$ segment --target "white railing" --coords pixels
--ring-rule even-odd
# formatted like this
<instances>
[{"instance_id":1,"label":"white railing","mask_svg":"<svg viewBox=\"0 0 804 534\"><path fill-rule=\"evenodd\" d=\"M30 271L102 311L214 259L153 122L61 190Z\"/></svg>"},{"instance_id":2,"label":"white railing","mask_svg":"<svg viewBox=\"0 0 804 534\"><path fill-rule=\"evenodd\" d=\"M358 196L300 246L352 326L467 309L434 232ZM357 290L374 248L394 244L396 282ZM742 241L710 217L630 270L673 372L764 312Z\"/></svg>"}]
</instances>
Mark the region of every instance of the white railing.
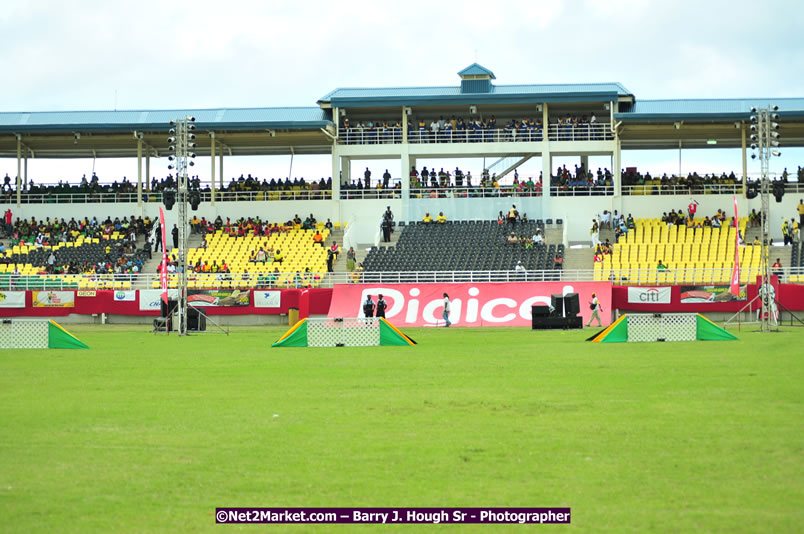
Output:
<instances>
[{"instance_id":1,"label":"white railing","mask_svg":"<svg viewBox=\"0 0 804 534\"><path fill-rule=\"evenodd\" d=\"M402 190L397 188L381 189L351 189L342 189L340 193L340 199L398 199L402 197Z\"/></svg>"},{"instance_id":2,"label":"white railing","mask_svg":"<svg viewBox=\"0 0 804 534\"><path fill-rule=\"evenodd\" d=\"M539 142L544 140L544 131L542 126L513 128L498 127L492 128L477 128L469 126L459 129L446 128L434 132L429 125L424 128L414 127L408 131L408 142L413 144L432 143L530 142ZM614 135L608 123L565 125L552 124L548 126L549 140L554 141L601 141L614 139ZM350 128L341 128L337 143L362 145L373 144L399 144L403 142L402 128Z\"/></svg>"},{"instance_id":3,"label":"white railing","mask_svg":"<svg viewBox=\"0 0 804 534\"><path fill-rule=\"evenodd\" d=\"M594 185L570 185L562 186L559 185L555 186L551 186L551 196L606 196L610 196L614 194L614 186Z\"/></svg>"},{"instance_id":4,"label":"white railing","mask_svg":"<svg viewBox=\"0 0 804 534\"><path fill-rule=\"evenodd\" d=\"M646 184L644 185L627 185L622 186L622 194L627 196L648 195L678 195L701 194L727 194L731 195L744 193L742 184L703 184L691 186L679 186Z\"/></svg>"},{"instance_id":5,"label":"white railing","mask_svg":"<svg viewBox=\"0 0 804 534\"><path fill-rule=\"evenodd\" d=\"M114 193L108 192L99 192L97 193L21 193L21 204L73 204L96 203L137 203L137 192ZM287 200L328 200L332 198L332 190L278 190L274 191L215 191L215 201L247 201L251 202ZM143 202L162 202L162 192L150 192L143 190L142 194ZM0 203L16 203L16 193L11 192L0 195ZM201 202L209 202L212 195L210 191L201 191Z\"/></svg>"},{"instance_id":6,"label":"white railing","mask_svg":"<svg viewBox=\"0 0 804 534\"><path fill-rule=\"evenodd\" d=\"M452 186L441 188L423 188L410 190L410 198L488 198L511 197L534 197L541 196L541 191L536 189L532 190L519 190L509 185L497 188L491 187L484 188L482 187L464 187Z\"/></svg>"},{"instance_id":7,"label":"white railing","mask_svg":"<svg viewBox=\"0 0 804 534\"><path fill-rule=\"evenodd\" d=\"M603 269L503 271L431 271L385 272L380 271L321 273L277 273L275 280L269 273L199 274L191 273L188 277L190 288L207 289L225 288L240 289L289 288L311 286L329 288L336 284L353 283L455 283L573 281L610 281L616 285L729 285L731 269L679 269L660 271L654 268L617 268L603 267ZM32 275L0 274L0 290L57 290L150 289L159 288L159 274L69 275ZM804 283L804 267L782 268L781 280L785 283ZM741 270L741 283L753 283L760 274L760 269L746 269ZM177 275L169 275L169 287L176 287Z\"/></svg>"},{"instance_id":8,"label":"white railing","mask_svg":"<svg viewBox=\"0 0 804 534\"><path fill-rule=\"evenodd\" d=\"M593 124L582 124L568 125L550 124L548 128L549 141L603 141L615 139L609 123L595 123Z\"/></svg>"}]
</instances>

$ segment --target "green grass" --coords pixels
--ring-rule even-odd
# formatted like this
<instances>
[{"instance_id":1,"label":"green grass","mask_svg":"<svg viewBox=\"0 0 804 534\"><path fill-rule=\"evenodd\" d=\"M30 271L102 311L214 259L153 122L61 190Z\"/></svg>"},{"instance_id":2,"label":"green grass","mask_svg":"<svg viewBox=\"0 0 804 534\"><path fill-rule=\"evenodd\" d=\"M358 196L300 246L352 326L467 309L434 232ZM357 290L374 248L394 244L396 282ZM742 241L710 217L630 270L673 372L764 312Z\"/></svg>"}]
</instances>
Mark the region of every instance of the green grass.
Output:
<instances>
[{"instance_id":1,"label":"green grass","mask_svg":"<svg viewBox=\"0 0 804 534\"><path fill-rule=\"evenodd\" d=\"M537 527L558 530L631 532L801 532L804 521L803 329L762 335L743 328L740 341L654 344L584 344L589 332L540 332L510 328L405 330L420 343L415 347L315 349L270 349L285 328L240 328L229 336L155 337L144 328L69 326L92 350L0 351L0 518L3 532L228 532L237 530L283 532L412 532L435 529L448 533L457 527L419 525L238 527L213 524L215 506L428 506L571 506L573 525ZM461 531L530 531L523 525L463 525Z\"/></svg>"}]
</instances>

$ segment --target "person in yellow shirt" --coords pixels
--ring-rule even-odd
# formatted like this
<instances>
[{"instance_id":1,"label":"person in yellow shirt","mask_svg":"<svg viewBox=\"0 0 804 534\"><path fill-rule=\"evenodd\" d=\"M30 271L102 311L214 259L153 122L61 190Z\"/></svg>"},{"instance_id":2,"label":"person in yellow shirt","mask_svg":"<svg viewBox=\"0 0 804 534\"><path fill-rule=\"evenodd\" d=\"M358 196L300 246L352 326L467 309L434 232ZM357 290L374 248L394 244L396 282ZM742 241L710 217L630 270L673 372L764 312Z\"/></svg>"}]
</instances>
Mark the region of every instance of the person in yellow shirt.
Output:
<instances>
[{"instance_id":1,"label":"person in yellow shirt","mask_svg":"<svg viewBox=\"0 0 804 534\"><path fill-rule=\"evenodd\" d=\"M804 199L800 199L800 202L798 206L797 204L797 209L799 216L799 227L800 229L804 229Z\"/></svg>"},{"instance_id":2,"label":"person in yellow shirt","mask_svg":"<svg viewBox=\"0 0 804 534\"><path fill-rule=\"evenodd\" d=\"M277 263L282 263L284 258L284 257L279 249L278 249L274 252L273 261Z\"/></svg>"},{"instance_id":3,"label":"person in yellow shirt","mask_svg":"<svg viewBox=\"0 0 804 534\"><path fill-rule=\"evenodd\" d=\"M433 219L430 215L429 212L426 212L426 213L422 220L423 220L424 223L432 223Z\"/></svg>"},{"instance_id":4,"label":"person in yellow shirt","mask_svg":"<svg viewBox=\"0 0 804 534\"><path fill-rule=\"evenodd\" d=\"M446 218L443 213L444 212L439 212L439 214L436 220L437 223L446 223Z\"/></svg>"}]
</instances>

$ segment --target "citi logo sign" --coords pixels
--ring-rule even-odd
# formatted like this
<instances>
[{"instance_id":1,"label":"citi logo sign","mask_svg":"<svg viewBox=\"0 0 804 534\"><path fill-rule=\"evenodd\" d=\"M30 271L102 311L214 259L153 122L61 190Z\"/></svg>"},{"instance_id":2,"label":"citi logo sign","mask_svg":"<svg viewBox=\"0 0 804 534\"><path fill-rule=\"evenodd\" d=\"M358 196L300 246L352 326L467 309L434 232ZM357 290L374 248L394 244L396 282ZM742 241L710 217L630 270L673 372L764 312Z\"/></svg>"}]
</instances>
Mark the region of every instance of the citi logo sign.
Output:
<instances>
[{"instance_id":1,"label":"citi logo sign","mask_svg":"<svg viewBox=\"0 0 804 534\"><path fill-rule=\"evenodd\" d=\"M641 302L658 303L660 299L660 294L658 288L650 288L639 296Z\"/></svg>"},{"instance_id":2,"label":"citi logo sign","mask_svg":"<svg viewBox=\"0 0 804 534\"><path fill-rule=\"evenodd\" d=\"M628 287L628 303L651 304L670 304L671 300L671 287Z\"/></svg>"}]
</instances>

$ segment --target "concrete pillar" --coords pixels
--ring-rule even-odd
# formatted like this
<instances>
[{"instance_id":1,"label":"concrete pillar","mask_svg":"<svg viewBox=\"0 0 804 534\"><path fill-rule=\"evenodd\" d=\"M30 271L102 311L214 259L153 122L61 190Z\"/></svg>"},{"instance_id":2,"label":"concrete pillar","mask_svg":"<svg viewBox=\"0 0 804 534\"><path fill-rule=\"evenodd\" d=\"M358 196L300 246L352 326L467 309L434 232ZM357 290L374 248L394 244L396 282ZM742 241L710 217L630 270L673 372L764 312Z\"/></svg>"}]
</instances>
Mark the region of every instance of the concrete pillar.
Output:
<instances>
[{"instance_id":1,"label":"concrete pillar","mask_svg":"<svg viewBox=\"0 0 804 534\"><path fill-rule=\"evenodd\" d=\"M22 171L21 168L21 136L17 136L17 174L16 181L17 203L18 209L21 205L21 185L22 187L21 178Z\"/></svg>"},{"instance_id":2,"label":"concrete pillar","mask_svg":"<svg viewBox=\"0 0 804 534\"><path fill-rule=\"evenodd\" d=\"M340 202L340 193L341 187L340 172L339 155L337 146L337 140L333 140L332 155L331 181L332 187L332 199Z\"/></svg>"},{"instance_id":3,"label":"concrete pillar","mask_svg":"<svg viewBox=\"0 0 804 534\"><path fill-rule=\"evenodd\" d=\"M142 161L143 149L142 140L138 138L137 143L137 201L138 207L142 207Z\"/></svg>"},{"instance_id":4,"label":"concrete pillar","mask_svg":"<svg viewBox=\"0 0 804 534\"><path fill-rule=\"evenodd\" d=\"M587 155L581 155L580 158L580 163L583 168L587 173L590 171L589 166L589 156Z\"/></svg>"},{"instance_id":5,"label":"concrete pillar","mask_svg":"<svg viewBox=\"0 0 804 534\"><path fill-rule=\"evenodd\" d=\"M543 134L543 138L546 142L548 139L549 117L548 105L549 104L545 103L542 106L542 114Z\"/></svg>"},{"instance_id":6,"label":"concrete pillar","mask_svg":"<svg viewBox=\"0 0 804 534\"><path fill-rule=\"evenodd\" d=\"M219 157L219 181L221 191L224 187L224 149L221 145L221 151Z\"/></svg>"},{"instance_id":7,"label":"concrete pillar","mask_svg":"<svg viewBox=\"0 0 804 534\"><path fill-rule=\"evenodd\" d=\"M351 161L349 157L341 157L342 182L347 184L351 184Z\"/></svg>"},{"instance_id":8,"label":"concrete pillar","mask_svg":"<svg viewBox=\"0 0 804 534\"><path fill-rule=\"evenodd\" d=\"M621 141L617 132L615 132L615 147L613 155L613 166L614 168L612 173L614 184L614 193L615 197L620 197L622 194L622 175L621 171L622 167L621 158Z\"/></svg>"},{"instance_id":9,"label":"concrete pillar","mask_svg":"<svg viewBox=\"0 0 804 534\"><path fill-rule=\"evenodd\" d=\"M543 165L542 174L542 188L543 192L542 195L546 198L551 196L550 187L551 183L552 161L552 156L549 150L542 153L542 161Z\"/></svg>"},{"instance_id":10,"label":"concrete pillar","mask_svg":"<svg viewBox=\"0 0 804 534\"><path fill-rule=\"evenodd\" d=\"M27 147L26 147L23 153L23 163L24 167L23 171L24 183L24 187L27 192L28 188L28 153L29 151Z\"/></svg>"},{"instance_id":11,"label":"concrete pillar","mask_svg":"<svg viewBox=\"0 0 804 534\"><path fill-rule=\"evenodd\" d=\"M407 145L408 141L408 117L406 112L406 108L404 105L402 108L402 143ZM408 169L408 173L409 171L411 169Z\"/></svg>"},{"instance_id":12,"label":"concrete pillar","mask_svg":"<svg viewBox=\"0 0 804 534\"><path fill-rule=\"evenodd\" d=\"M410 174L412 163L408 150L403 148L400 159L400 163L401 197L404 201L410 198Z\"/></svg>"},{"instance_id":13,"label":"concrete pillar","mask_svg":"<svg viewBox=\"0 0 804 534\"><path fill-rule=\"evenodd\" d=\"M151 190L151 186L150 163L150 152L152 151L148 148L145 153L145 190L149 193Z\"/></svg>"},{"instance_id":14,"label":"concrete pillar","mask_svg":"<svg viewBox=\"0 0 804 534\"><path fill-rule=\"evenodd\" d=\"M210 182L211 196L211 205L214 206L215 204L215 154L216 147L215 134L214 132L210 132L211 144L210 148L211 160L211 178Z\"/></svg>"},{"instance_id":15,"label":"concrete pillar","mask_svg":"<svg viewBox=\"0 0 804 534\"><path fill-rule=\"evenodd\" d=\"M747 156L746 152L747 148L745 123L741 121L740 125L741 133L741 144L742 166L742 174L743 196L746 192L747 178Z\"/></svg>"}]
</instances>

